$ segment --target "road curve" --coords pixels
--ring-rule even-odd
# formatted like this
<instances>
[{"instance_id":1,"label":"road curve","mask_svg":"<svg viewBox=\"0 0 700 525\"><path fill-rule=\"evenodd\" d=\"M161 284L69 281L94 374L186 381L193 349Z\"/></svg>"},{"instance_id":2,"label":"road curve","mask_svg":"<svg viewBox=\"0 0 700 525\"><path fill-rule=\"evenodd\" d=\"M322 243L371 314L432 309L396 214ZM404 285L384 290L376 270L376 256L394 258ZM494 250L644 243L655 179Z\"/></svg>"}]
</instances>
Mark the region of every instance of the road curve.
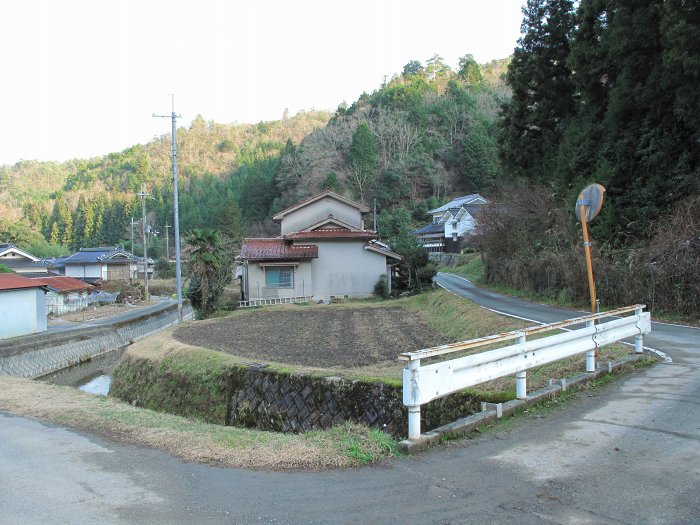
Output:
<instances>
[{"instance_id":1,"label":"road curve","mask_svg":"<svg viewBox=\"0 0 700 525\"><path fill-rule=\"evenodd\" d=\"M376 467L317 473L282 473L256 472L185 463L156 450L120 445L80 432L0 413L0 522L29 524L76 523L126 524L131 523L210 523L371 524L377 523L428 524L495 523L529 524L552 523L696 524L700 515L700 349L697 336L686 339L686 331L670 328L671 336L653 342L672 355L675 362L659 365L625 377L599 391L582 394L559 410L520 417L481 437L455 441L413 457L396 459ZM468 286L464 292L482 296L485 306L504 311L517 303ZM549 320L539 312L556 313L530 303L522 318ZM441 274L437 280L453 288L450 278Z\"/></svg>"},{"instance_id":2,"label":"road curve","mask_svg":"<svg viewBox=\"0 0 700 525\"><path fill-rule=\"evenodd\" d=\"M445 273L438 273L434 280L440 286L460 296L471 300L484 307L509 315L529 320L535 323L550 323L586 314L590 312L575 310L568 310L525 301L501 295L478 287L463 277ZM697 357L697 349L700 344L700 329L693 327L652 322L652 333L646 336L644 342L645 346L661 351L670 356L674 362L682 363Z\"/></svg>"}]
</instances>

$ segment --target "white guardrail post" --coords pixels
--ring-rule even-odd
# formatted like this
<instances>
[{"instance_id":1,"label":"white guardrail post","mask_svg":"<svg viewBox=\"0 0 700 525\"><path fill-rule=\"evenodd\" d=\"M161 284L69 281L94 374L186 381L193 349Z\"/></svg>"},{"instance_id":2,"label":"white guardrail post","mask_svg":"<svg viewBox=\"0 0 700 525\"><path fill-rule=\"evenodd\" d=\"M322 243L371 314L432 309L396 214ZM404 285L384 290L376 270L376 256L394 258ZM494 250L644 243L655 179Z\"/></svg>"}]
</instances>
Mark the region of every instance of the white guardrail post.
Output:
<instances>
[{"instance_id":1,"label":"white guardrail post","mask_svg":"<svg viewBox=\"0 0 700 525\"><path fill-rule=\"evenodd\" d=\"M639 354L643 353L643 333L639 333L635 335L635 353ZM635 314L641 318L643 310L640 306L640 308L635 309Z\"/></svg>"},{"instance_id":2,"label":"white guardrail post","mask_svg":"<svg viewBox=\"0 0 700 525\"><path fill-rule=\"evenodd\" d=\"M596 368L595 359L595 349L586 352L586 372L594 372ZM591 328L595 326L595 321L591 320L586 322L586 327Z\"/></svg>"},{"instance_id":3,"label":"white guardrail post","mask_svg":"<svg viewBox=\"0 0 700 525\"><path fill-rule=\"evenodd\" d=\"M516 399L527 399L527 371L521 371L516 373ZM516 344L521 345L526 342L526 338L525 334L519 335L516 340Z\"/></svg>"},{"instance_id":4,"label":"white guardrail post","mask_svg":"<svg viewBox=\"0 0 700 525\"><path fill-rule=\"evenodd\" d=\"M419 438L421 433L420 424L420 404L413 405L408 405L408 439L415 440ZM420 366L420 359L409 361L408 369L411 376L410 387L414 398L416 398L418 393L418 387L417 373ZM406 384L404 380L404 389Z\"/></svg>"}]
</instances>

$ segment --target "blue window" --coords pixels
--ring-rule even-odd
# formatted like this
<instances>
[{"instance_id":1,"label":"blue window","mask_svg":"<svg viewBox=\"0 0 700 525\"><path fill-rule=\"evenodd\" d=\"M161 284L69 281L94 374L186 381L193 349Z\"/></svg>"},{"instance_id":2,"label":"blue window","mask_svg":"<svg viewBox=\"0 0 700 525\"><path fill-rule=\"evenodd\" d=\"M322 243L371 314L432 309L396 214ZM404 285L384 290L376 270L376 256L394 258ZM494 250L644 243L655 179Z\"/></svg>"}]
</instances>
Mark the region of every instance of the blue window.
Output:
<instances>
[{"instance_id":1,"label":"blue window","mask_svg":"<svg viewBox=\"0 0 700 525\"><path fill-rule=\"evenodd\" d=\"M288 267L265 267L265 283L267 287L278 288L294 288L294 268L290 266Z\"/></svg>"}]
</instances>

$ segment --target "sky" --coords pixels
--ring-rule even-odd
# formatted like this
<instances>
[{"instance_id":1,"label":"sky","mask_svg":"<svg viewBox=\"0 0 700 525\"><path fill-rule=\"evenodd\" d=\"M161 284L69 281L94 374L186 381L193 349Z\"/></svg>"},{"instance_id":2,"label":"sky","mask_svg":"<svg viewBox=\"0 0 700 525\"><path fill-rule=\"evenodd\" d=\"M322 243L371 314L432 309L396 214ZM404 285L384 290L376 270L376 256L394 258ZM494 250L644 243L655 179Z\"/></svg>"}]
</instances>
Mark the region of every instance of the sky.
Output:
<instances>
[{"instance_id":1,"label":"sky","mask_svg":"<svg viewBox=\"0 0 700 525\"><path fill-rule=\"evenodd\" d=\"M170 94L174 94L176 112L182 116L177 125L186 127L197 115L221 123L250 123L280 119L286 108L291 115L307 109L334 110L342 102L353 103L362 92L372 92L411 60L425 62L437 52L455 70L460 56L471 53L480 64L510 55L516 45L522 17L520 0L199 0L0 0L0 165L24 160L60 161L104 155L169 133L171 122L151 115L171 113Z\"/></svg>"}]
</instances>

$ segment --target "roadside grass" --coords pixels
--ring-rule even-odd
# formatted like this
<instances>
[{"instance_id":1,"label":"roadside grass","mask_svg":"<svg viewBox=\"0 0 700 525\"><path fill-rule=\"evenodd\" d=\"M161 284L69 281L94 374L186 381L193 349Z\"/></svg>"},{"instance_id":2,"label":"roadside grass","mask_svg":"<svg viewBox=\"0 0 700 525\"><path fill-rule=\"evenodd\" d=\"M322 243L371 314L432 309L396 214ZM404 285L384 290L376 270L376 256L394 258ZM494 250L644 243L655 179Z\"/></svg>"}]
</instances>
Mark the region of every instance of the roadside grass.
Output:
<instances>
[{"instance_id":1,"label":"roadside grass","mask_svg":"<svg viewBox=\"0 0 700 525\"><path fill-rule=\"evenodd\" d=\"M58 386L21 378L0 376L0 410L55 423L79 430L86 430L119 441L157 448L186 460L232 467L272 470L316 470L357 466L375 462L398 454L396 443L393 439L380 431L347 422L328 431L315 431L302 434L283 434L205 423L133 406L110 397L94 396L69 387Z\"/></svg>"}]
</instances>

